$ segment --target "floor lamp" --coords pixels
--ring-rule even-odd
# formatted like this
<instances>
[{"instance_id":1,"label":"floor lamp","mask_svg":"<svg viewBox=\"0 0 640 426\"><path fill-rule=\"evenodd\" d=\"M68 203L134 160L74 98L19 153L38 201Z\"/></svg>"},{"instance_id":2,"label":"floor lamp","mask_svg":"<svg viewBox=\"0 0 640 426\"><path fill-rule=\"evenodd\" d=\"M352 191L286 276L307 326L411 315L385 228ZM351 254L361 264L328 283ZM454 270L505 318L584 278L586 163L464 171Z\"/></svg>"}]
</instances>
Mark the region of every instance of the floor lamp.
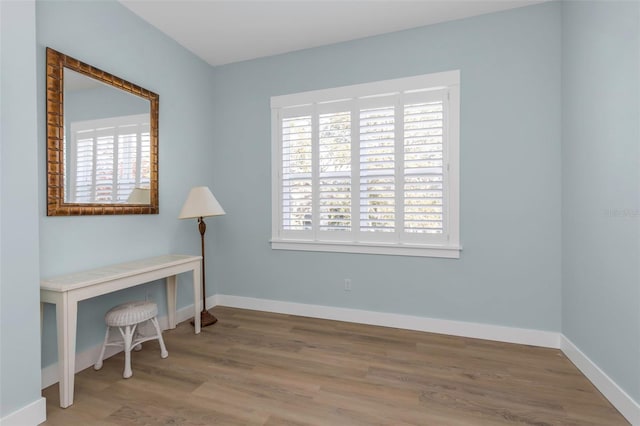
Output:
<instances>
[{"instance_id":1,"label":"floor lamp","mask_svg":"<svg viewBox=\"0 0 640 426\"><path fill-rule=\"evenodd\" d=\"M197 218L198 222L198 228L201 235L202 271L202 299L201 326L203 327L214 324L218 320L215 316L208 312L206 308L205 265L205 250L204 237L206 229L206 225L203 218L211 216L224 215L224 211L208 187L204 186L192 188L183 207L179 216L179 219Z\"/></svg>"}]
</instances>

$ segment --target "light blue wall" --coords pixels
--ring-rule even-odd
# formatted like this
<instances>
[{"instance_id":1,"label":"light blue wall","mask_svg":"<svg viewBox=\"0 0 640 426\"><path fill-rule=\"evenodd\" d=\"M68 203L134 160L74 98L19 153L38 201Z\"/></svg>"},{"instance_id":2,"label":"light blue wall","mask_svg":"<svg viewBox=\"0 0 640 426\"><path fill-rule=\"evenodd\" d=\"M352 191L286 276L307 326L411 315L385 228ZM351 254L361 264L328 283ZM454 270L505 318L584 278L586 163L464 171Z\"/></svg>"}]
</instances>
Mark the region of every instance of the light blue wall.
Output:
<instances>
[{"instance_id":1,"label":"light blue wall","mask_svg":"<svg viewBox=\"0 0 640 426\"><path fill-rule=\"evenodd\" d=\"M640 2L564 2L563 7L563 154L563 257L562 332L635 400L640 401L640 104Z\"/></svg>"},{"instance_id":2,"label":"light blue wall","mask_svg":"<svg viewBox=\"0 0 640 426\"><path fill-rule=\"evenodd\" d=\"M212 68L115 1L82 2L72 1L38 1L37 6L37 30L38 78L39 182L39 200L46 200L45 159L45 115L44 59L47 46L139 85L160 95L159 128L159 185L160 215L149 215L62 217L47 217L44 202L40 205L40 260L41 277L48 277L113 263L169 253L199 254L199 236L195 221L179 221L177 217L190 188L196 185L209 185L215 193L217 184L211 178L210 154L204 151L212 141L213 126L210 119L213 100ZM164 311L165 292L161 282L156 283L86 301L80 303L77 349L81 351L99 343L104 333L103 315L113 305L130 299L145 298L147 290L160 303L161 315ZM46 306L41 365L46 366L57 361L53 307ZM180 279L178 307L186 306L193 299L186 277ZM216 224L212 224L209 232L214 233ZM224 197L218 197L224 206Z\"/></svg>"},{"instance_id":3,"label":"light blue wall","mask_svg":"<svg viewBox=\"0 0 640 426\"><path fill-rule=\"evenodd\" d=\"M561 220L560 161L561 113L560 3L549 3L535 6L215 68L214 153L210 166L214 182L226 182L216 190L227 213L220 221L213 264L218 293L528 328L560 332ZM461 69L461 240L464 248L460 260L352 254L271 251L269 243L271 229L270 96L455 69ZM343 289L343 278L351 278L353 290L346 294Z\"/></svg>"},{"instance_id":4,"label":"light blue wall","mask_svg":"<svg viewBox=\"0 0 640 426\"><path fill-rule=\"evenodd\" d=\"M0 134L0 299L0 419L40 399L39 289L38 214L38 177L36 117L36 61L35 40L36 34L34 1L13 2L1 1L0 7L0 114L2 123Z\"/></svg>"},{"instance_id":5,"label":"light blue wall","mask_svg":"<svg viewBox=\"0 0 640 426\"><path fill-rule=\"evenodd\" d=\"M70 123L80 121L139 114L150 112L150 102L143 98L123 91L115 88L106 87L100 87L80 90L76 90L69 93L65 93L64 112L65 118L65 125L69 132Z\"/></svg>"}]
</instances>

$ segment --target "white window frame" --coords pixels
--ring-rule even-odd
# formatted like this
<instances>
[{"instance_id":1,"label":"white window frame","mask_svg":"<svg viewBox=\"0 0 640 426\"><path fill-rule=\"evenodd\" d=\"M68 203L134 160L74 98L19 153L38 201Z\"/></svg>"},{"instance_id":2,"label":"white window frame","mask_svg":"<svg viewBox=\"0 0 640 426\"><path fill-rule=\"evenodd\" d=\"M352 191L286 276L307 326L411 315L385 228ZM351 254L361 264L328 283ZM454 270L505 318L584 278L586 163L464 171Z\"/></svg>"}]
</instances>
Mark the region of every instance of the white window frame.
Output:
<instances>
[{"instance_id":1,"label":"white window frame","mask_svg":"<svg viewBox=\"0 0 640 426\"><path fill-rule=\"evenodd\" d=\"M461 250L459 228L459 144L460 110L460 70L442 72L423 75L272 97L271 101L272 121L272 234L271 249L415 256L449 258L459 258ZM354 222L358 223L347 238L339 231L319 231L317 226L311 231L282 230L282 118L297 116L302 111L316 114L334 103L355 102L361 110L363 104L375 105L380 97L388 96L413 97L432 91L444 91L445 109L443 150L444 232L435 237L433 233L423 237L410 235L397 226L393 237L379 231L366 236L359 229L359 200L352 198L351 213L352 227ZM395 126L396 138L396 158L403 147L397 141L404 141L402 133L403 123ZM359 170L353 165L357 154L354 148L352 156L352 185L359 185ZM318 152L317 130L312 131L314 155ZM318 179L315 171L312 188L317 192ZM396 201L399 197L401 182L396 182ZM314 201L313 217L316 225L317 201ZM351 115L358 113L354 107Z\"/></svg>"}]
</instances>

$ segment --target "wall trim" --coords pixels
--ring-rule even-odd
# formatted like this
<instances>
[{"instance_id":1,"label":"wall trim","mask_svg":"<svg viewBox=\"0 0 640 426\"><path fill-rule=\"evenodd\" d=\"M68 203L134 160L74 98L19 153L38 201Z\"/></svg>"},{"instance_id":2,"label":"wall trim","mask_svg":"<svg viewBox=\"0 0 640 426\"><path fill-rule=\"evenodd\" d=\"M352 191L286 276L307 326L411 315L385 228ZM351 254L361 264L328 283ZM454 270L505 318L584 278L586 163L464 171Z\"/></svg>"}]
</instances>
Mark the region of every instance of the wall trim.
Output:
<instances>
[{"instance_id":1,"label":"wall trim","mask_svg":"<svg viewBox=\"0 0 640 426\"><path fill-rule=\"evenodd\" d=\"M81 352L76 353L75 368L75 374L94 365L100 352L101 344L98 344L87 349ZM57 362L41 369L41 385L42 389L46 388L54 384L59 382L58 369L58 364ZM106 348L104 359L112 357L123 350L117 347L110 346Z\"/></svg>"},{"instance_id":2,"label":"wall trim","mask_svg":"<svg viewBox=\"0 0 640 426\"><path fill-rule=\"evenodd\" d=\"M76 354L75 371L77 373L94 365L100 352L102 343L100 343ZM56 362L41 369L41 388L43 389L59 382L58 369L58 363ZM176 323L180 323L193 317L193 303L191 305L178 309L176 315ZM119 347L107 346L105 353L105 359L109 358L122 351ZM162 330L168 329L168 316L158 317L159 324ZM214 297L207 298L207 305L213 305Z\"/></svg>"},{"instance_id":3,"label":"wall trim","mask_svg":"<svg viewBox=\"0 0 640 426\"><path fill-rule=\"evenodd\" d=\"M240 308L326 319L428 332L458 336L560 349L560 334L556 332L493 325L406 315L327 306L323 305L315 305L219 294L215 298L215 305L219 305Z\"/></svg>"},{"instance_id":4,"label":"wall trim","mask_svg":"<svg viewBox=\"0 0 640 426\"><path fill-rule=\"evenodd\" d=\"M621 388L586 355L572 342L566 336L561 335L561 350L569 359L592 383L632 425L640 425L640 405L629 395Z\"/></svg>"},{"instance_id":5,"label":"wall trim","mask_svg":"<svg viewBox=\"0 0 640 426\"><path fill-rule=\"evenodd\" d=\"M43 423L46 419L46 398L41 397L33 402L15 411L0 419L0 426L13 426L36 425Z\"/></svg>"}]
</instances>

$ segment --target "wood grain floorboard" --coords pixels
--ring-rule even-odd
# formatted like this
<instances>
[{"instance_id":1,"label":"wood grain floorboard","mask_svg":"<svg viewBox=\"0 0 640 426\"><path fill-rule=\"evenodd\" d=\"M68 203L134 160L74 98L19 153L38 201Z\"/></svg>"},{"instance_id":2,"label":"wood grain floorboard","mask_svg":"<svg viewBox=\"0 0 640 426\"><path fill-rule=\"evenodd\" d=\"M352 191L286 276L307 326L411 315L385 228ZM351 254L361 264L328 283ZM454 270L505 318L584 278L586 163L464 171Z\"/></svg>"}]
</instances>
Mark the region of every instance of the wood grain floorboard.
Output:
<instances>
[{"instance_id":1,"label":"wood grain floorboard","mask_svg":"<svg viewBox=\"0 0 640 426\"><path fill-rule=\"evenodd\" d=\"M47 425L260 425L271 426L424 425L447 426L537 425L612 426L629 424L559 350L301 317L222 307L213 309L220 322L195 335L188 321L163 333L170 357L161 360L157 342L145 342L143 350L132 354L133 378L122 379L123 353L105 361L102 370L87 369L77 374L74 405L66 409L59 408L57 384L42 390L47 402Z\"/></svg>"}]
</instances>

